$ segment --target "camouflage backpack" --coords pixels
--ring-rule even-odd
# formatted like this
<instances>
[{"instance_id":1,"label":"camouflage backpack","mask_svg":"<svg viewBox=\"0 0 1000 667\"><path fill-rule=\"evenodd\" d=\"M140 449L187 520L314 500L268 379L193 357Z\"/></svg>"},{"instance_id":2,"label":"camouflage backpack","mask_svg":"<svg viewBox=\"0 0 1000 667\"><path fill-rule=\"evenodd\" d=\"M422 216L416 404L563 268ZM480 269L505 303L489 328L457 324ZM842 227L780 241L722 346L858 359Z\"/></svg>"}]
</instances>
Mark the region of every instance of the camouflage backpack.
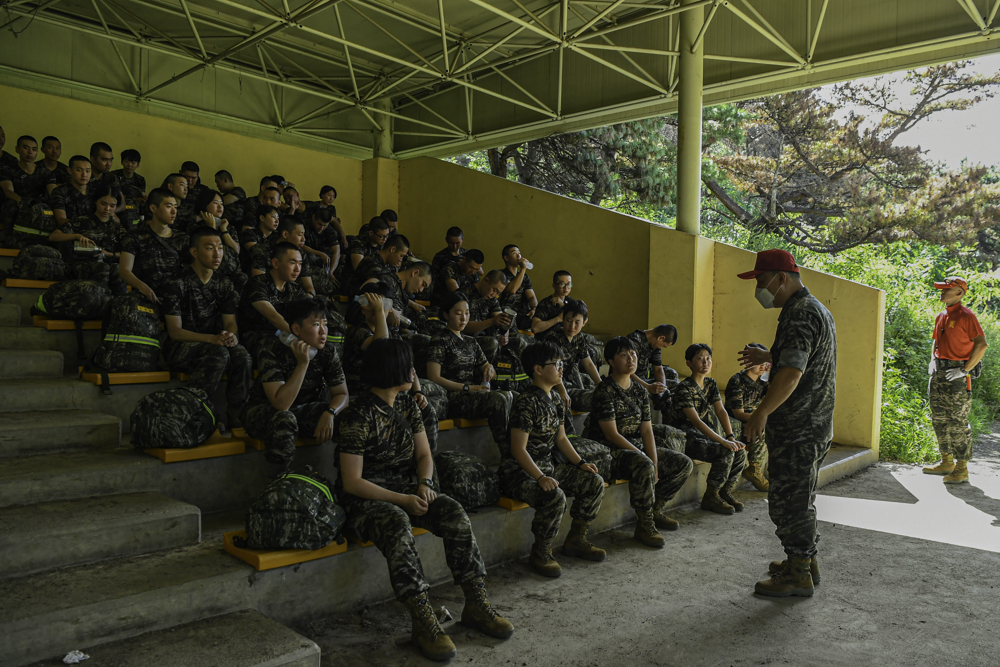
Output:
<instances>
[{"instance_id":1,"label":"camouflage backpack","mask_svg":"<svg viewBox=\"0 0 1000 667\"><path fill-rule=\"evenodd\" d=\"M35 200L21 202L14 224L12 238L17 246L22 248L36 244L45 242L50 233L57 229L57 223L52 208L46 202Z\"/></svg>"},{"instance_id":2,"label":"camouflage backpack","mask_svg":"<svg viewBox=\"0 0 1000 667\"><path fill-rule=\"evenodd\" d=\"M441 492L457 501L467 510L494 504L500 500L498 479L496 473L477 457L460 451L448 451L439 453L436 458L436 469L439 475Z\"/></svg>"},{"instance_id":3,"label":"camouflage backpack","mask_svg":"<svg viewBox=\"0 0 1000 667\"><path fill-rule=\"evenodd\" d=\"M215 431L215 417L209 405L209 398L205 390L189 387L159 390L140 399L130 416L132 443L136 448L192 448L203 444Z\"/></svg>"},{"instance_id":4,"label":"camouflage backpack","mask_svg":"<svg viewBox=\"0 0 1000 667\"><path fill-rule=\"evenodd\" d=\"M270 483L252 504L245 517L247 539L237 538L235 542L237 547L255 549L306 549L313 550L323 548L335 540L341 544L344 539L340 532L346 520L346 512L335 502L329 480L320 474L308 470L302 474L287 473Z\"/></svg>"},{"instance_id":5,"label":"camouflage backpack","mask_svg":"<svg viewBox=\"0 0 1000 667\"><path fill-rule=\"evenodd\" d=\"M90 320L102 319L111 303L111 294L106 285L97 281L76 279L63 281L51 286L40 296L34 305L39 314L51 319Z\"/></svg>"},{"instance_id":6,"label":"camouflage backpack","mask_svg":"<svg viewBox=\"0 0 1000 667\"><path fill-rule=\"evenodd\" d=\"M102 341L92 356L93 364L107 372L148 372L157 370L163 336L159 315L155 305L136 291L114 298L109 311Z\"/></svg>"},{"instance_id":7,"label":"camouflage backpack","mask_svg":"<svg viewBox=\"0 0 1000 667\"><path fill-rule=\"evenodd\" d=\"M67 272L67 266L59 251L47 245L30 245L23 248L13 262L12 268L6 277L32 280L55 281L63 280Z\"/></svg>"},{"instance_id":8,"label":"camouflage backpack","mask_svg":"<svg viewBox=\"0 0 1000 667\"><path fill-rule=\"evenodd\" d=\"M496 372L495 383L498 390L524 392L531 384L531 379L524 371L521 361L508 345L500 348L495 360Z\"/></svg>"},{"instance_id":9,"label":"camouflage backpack","mask_svg":"<svg viewBox=\"0 0 1000 667\"><path fill-rule=\"evenodd\" d=\"M597 466L599 474L608 482L610 482L611 469L613 460L610 448L602 443L570 434L569 439L574 448L581 457ZM559 451L557 458L561 457L565 459Z\"/></svg>"},{"instance_id":10,"label":"camouflage backpack","mask_svg":"<svg viewBox=\"0 0 1000 667\"><path fill-rule=\"evenodd\" d=\"M130 231L142 224L142 209L138 199L127 197L122 211L117 213L121 226L126 230Z\"/></svg>"}]
</instances>

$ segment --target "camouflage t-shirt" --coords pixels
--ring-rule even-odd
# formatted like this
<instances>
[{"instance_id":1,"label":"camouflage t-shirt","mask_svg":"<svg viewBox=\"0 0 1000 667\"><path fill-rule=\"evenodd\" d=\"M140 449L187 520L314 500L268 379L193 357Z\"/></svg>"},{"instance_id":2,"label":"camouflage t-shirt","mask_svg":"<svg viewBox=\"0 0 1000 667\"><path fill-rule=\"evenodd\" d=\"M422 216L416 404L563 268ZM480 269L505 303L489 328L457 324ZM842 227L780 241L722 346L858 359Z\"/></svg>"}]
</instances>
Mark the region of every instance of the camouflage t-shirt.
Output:
<instances>
[{"instance_id":1,"label":"camouflage t-shirt","mask_svg":"<svg viewBox=\"0 0 1000 667\"><path fill-rule=\"evenodd\" d=\"M110 184L111 194L117 199L119 203L122 201L122 191L116 179L108 173L107 175L101 175L93 173L87 187L87 194L90 201L90 209L93 210L96 203L96 195L98 188L106 182Z\"/></svg>"},{"instance_id":2,"label":"camouflage t-shirt","mask_svg":"<svg viewBox=\"0 0 1000 667\"><path fill-rule=\"evenodd\" d=\"M79 191L69 183L60 185L53 190L50 196L50 201L53 210L64 210L67 220L70 220L88 215L94 211L95 207L87 195Z\"/></svg>"},{"instance_id":3,"label":"camouflage t-shirt","mask_svg":"<svg viewBox=\"0 0 1000 667\"><path fill-rule=\"evenodd\" d=\"M356 254L360 254L365 258L378 253L382 246L372 246L367 237L367 235L363 236L357 235L350 240L348 251L348 256ZM360 267L360 261L358 266Z\"/></svg>"},{"instance_id":4,"label":"camouflage t-shirt","mask_svg":"<svg viewBox=\"0 0 1000 667\"><path fill-rule=\"evenodd\" d=\"M61 185L69 183L69 177L68 166L61 162L57 162L54 168L50 169L45 165L43 160L38 160L35 165L49 173L49 184L53 184Z\"/></svg>"},{"instance_id":5,"label":"camouflage t-shirt","mask_svg":"<svg viewBox=\"0 0 1000 667\"><path fill-rule=\"evenodd\" d=\"M361 285L366 281L373 278L383 282L389 283L389 277L395 275L398 269L391 266L383 260L380 254L377 253L366 257L359 263L352 276L350 284L346 286L350 294L359 294Z\"/></svg>"},{"instance_id":6,"label":"camouflage t-shirt","mask_svg":"<svg viewBox=\"0 0 1000 667\"><path fill-rule=\"evenodd\" d=\"M331 223L321 232L316 232L311 222L309 222L305 225L306 239L306 246L314 250L325 253L329 256L333 247L339 244L339 235ZM318 269L323 266L322 262L320 258L310 253L306 253L305 258L310 264Z\"/></svg>"},{"instance_id":7,"label":"camouflage t-shirt","mask_svg":"<svg viewBox=\"0 0 1000 667\"><path fill-rule=\"evenodd\" d=\"M68 234L77 233L81 234L95 242L100 249L112 252L119 252L122 241L126 233L125 229L112 218L102 222L95 213L91 214L70 220L62 231Z\"/></svg>"},{"instance_id":8,"label":"camouflage t-shirt","mask_svg":"<svg viewBox=\"0 0 1000 667\"><path fill-rule=\"evenodd\" d=\"M459 290L468 297L469 317L469 322L479 322L490 319L494 314L501 311L500 301L496 298L484 298L480 293L476 284L469 284ZM500 334L503 332L497 326L493 325L477 333L476 335L491 335Z\"/></svg>"},{"instance_id":9,"label":"camouflage t-shirt","mask_svg":"<svg viewBox=\"0 0 1000 667\"><path fill-rule=\"evenodd\" d=\"M836 331L833 316L804 286L786 301L779 316L775 340L771 349L773 374L785 367L797 368L803 373L794 391L768 418L768 433L777 440L790 443L799 442L829 442L833 437L833 418L836 384Z\"/></svg>"},{"instance_id":10,"label":"camouflage t-shirt","mask_svg":"<svg viewBox=\"0 0 1000 667\"><path fill-rule=\"evenodd\" d=\"M18 158L11 154L6 151L0 150L0 168L2 168L10 166L14 166L18 164Z\"/></svg>"},{"instance_id":11,"label":"camouflage t-shirt","mask_svg":"<svg viewBox=\"0 0 1000 667\"><path fill-rule=\"evenodd\" d=\"M271 260L273 257L276 245L283 240L278 234L272 233L265 241L256 243L250 250L250 268L260 270L266 272L272 268ZM299 278L310 277L311 273L307 264L304 261L300 271Z\"/></svg>"},{"instance_id":12,"label":"camouflage t-shirt","mask_svg":"<svg viewBox=\"0 0 1000 667\"><path fill-rule=\"evenodd\" d=\"M266 273L251 277L244 288L239 307L238 325L241 332L275 332L275 326L271 323L252 305L257 302L265 301L273 305L285 303L298 299L307 298L309 296L297 282L287 282L282 290L278 290L270 273Z\"/></svg>"},{"instance_id":13,"label":"camouflage t-shirt","mask_svg":"<svg viewBox=\"0 0 1000 667\"><path fill-rule=\"evenodd\" d=\"M146 179L135 171L131 177L126 177L123 169L111 171L111 175L115 180L124 193L128 196L135 196L132 192L146 193Z\"/></svg>"},{"instance_id":14,"label":"camouflage t-shirt","mask_svg":"<svg viewBox=\"0 0 1000 667\"><path fill-rule=\"evenodd\" d=\"M541 341L555 344L560 348L563 354L564 369L563 374L563 384L566 389L585 389L583 378L579 365L582 360L589 357L589 348L585 338L581 335L574 336L572 340L567 338L562 325L555 325L540 336Z\"/></svg>"},{"instance_id":15,"label":"camouflage t-shirt","mask_svg":"<svg viewBox=\"0 0 1000 667\"><path fill-rule=\"evenodd\" d=\"M533 317L545 321L550 320L562 314L565 305L553 304L552 301L554 294L546 298L539 301Z\"/></svg>"},{"instance_id":16,"label":"camouflage t-shirt","mask_svg":"<svg viewBox=\"0 0 1000 667\"><path fill-rule=\"evenodd\" d=\"M648 392L636 382L632 382L628 390L622 389L612 377L608 376L604 378L593 393L590 413L587 418L588 430L587 438L608 444L608 440L601 429L600 422L615 421L618 433L629 440L641 439L640 427L642 422L651 421L651 410Z\"/></svg>"},{"instance_id":17,"label":"camouflage t-shirt","mask_svg":"<svg viewBox=\"0 0 1000 667\"><path fill-rule=\"evenodd\" d=\"M468 251L464 248L460 248L457 256L452 254L449 248L445 248L434 255L431 263L432 269L432 274L437 280L445 266L461 259Z\"/></svg>"},{"instance_id":18,"label":"camouflage t-shirt","mask_svg":"<svg viewBox=\"0 0 1000 667\"><path fill-rule=\"evenodd\" d=\"M258 244L264 242L274 234L274 232L267 236L256 226L241 230L239 234L239 242L241 246L243 246L248 243L253 243Z\"/></svg>"},{"instance_id":19,"label":"camouflage t-shirt","mask_svg":"<svg viewBox=\"0 0 1000 667\"><path fill-rule=\"evenodd\" d=\"M407 393L397 394L393 407L369 391L351 403L340 418L340 430L337 447L338 461L340 453L364 457L361 478L398 493L411 490L417 481L414 434L424 431L421 414L413 398ZM343 492L343 485L338 475L337 484L338 491ZM409 429L404 426L403 421L408 422Z\"/></svg>"},{"instance_id":20,"label":"camouflage t-shirt","mask_svg":"<svg viewBox=\"0 0 1000 667\"><path fill-rule=\"evenodd\" d=\"M251 198L247 198L243 201L239 202L243 215L241 223L242 227L256 228L258 224L257 210L262 206L258 196Z\"/></svg>"},{"instance_id":21,"label":"camouflage t-shirt","mask_svg":"<svg viewBox=\"0 0 1000 667\"><path fill-rule=\"evenodd\" d=\"M236 315L239 299L238 295L231 281L223 275L214 272L205 284L190 266L182 271L176 279L167 283L161 296L162 312L165 316L180 316L183 329L200 334L215 335L223 331L223 315Z\"/></svg>"},{"instance_id":22,"label":"camouflage t-shirt","mask_svg":"<svg viewBox=\"0 0 1000 667\"><path fill-rule=\"evenodd\" d=\"M668 420L670 425L685 431L701 435L700 431L690 421L683 411L687 407L694 408L700 419L707 425L721 435L725 435L722 430L714 411L714 403L722 400L717 384L712 377L704 377L704 388L700 388L692 378L688 377L679 383L672 393L672 404Z\"/></svg>"},{"instance_id":23,"label":"camouflage t-shirt","mask_svg":"<svg viewBox=\"0 0 1000 667\"><path fill-rule=\"evenodd\" d=\"M182 259L189 256L189 239L188 234L174 230L171 237L160 237L151 231L148 225L138 227L135 231L124 236L121 246L121 252L133 255L134 261L132 272L137 278L151 287L155 292L159 292L167 282L177 277L183 267Z\"/></svg>"},{"instance_id":24,"label":"camouflage t-shirt","mask_svg":"<svg viewBox=\"0 0 1000 667\"><path fill-rule=\"evenodd\" d=\"M309 363L299 391L292 405L296 406L316 402L329 402L331 397L329 390L346 382L340 359L333 345L326 344ZM296 364L294 353L276 337L266 339L257 352L258 377L249 400L251 405L259 405L269 403L263 388L264 384L274 382L286 382L295 370Z\"/></svg>"},{"instance_id":25,"label":"camouflage t-shirt","mask_svg":"<svg viewBox=\"0 0 1000 667\"><path fill-rule=\"evenodd\" d=\"M487 361L482 349L472 336L464 335L458 336L449 329L431 339L428 349L428 362L435 362L441 364L441 375L444 379L465 384L480 384L482 377L480 369Z\"/></svg>"},{"instance_id":26,"label":"camouflage t-shirt","mask_svg":"<svg viewBox=\"0 0 1000 667\"><path fill-rule=\"evenodd\" d=\"M731 377L725 389L725 407L730 417L734 417L734 410L739 409L750 412L757 408L767 391L768 383L760 379L754 380L746 373L741 371Z\"/></svg>"},{"instance_id":27,"label":"camouflage t-shirt","mask_svg":"<svg viewBox=\"0 0 1000 667\"><path fill-rule=\"evenodd\" d=\"M530 277L525 275L520 286L517 291L513 293L503 292L500 299L502 306L512 308L520 315L526 314L531 308L526 296L526 291L533 289ZM512 282L516 279L516 275L508 268L504 268L503 272L508 279L508 283Z\"/></svg>"},{"instance_id":28,"label":"camouflage t-shirt","mask_svg":"<svg viewBox=\"0 0 1000 667\"><path fill-rule=\"evenodd\" d=\"M45 200L48 196L46 185L58 183L53 174L38 163L34 163L34 171L30 174L24 171L18 162L12 166L0 167L0 181L10 181L15 194L24 199L33 200Z\"/></svg>"},{"instance_id":29,"label":"camouflage t-shirt","mask_svg":"<svg viewBox=\"0 0 1000 667\"><path fill-rule=\"evenodd\" d=\"M343 360L344 371L352 393L356 392L367 391L368 387L361 384L360 378L364 353L363 344L370 338L374 336L374 332L365 324L354 326L347 330L345 337ZM389 339L401 339L400 334L389 331Z\"/></svg>"},{"instance_id":30,"label":"camouflage t-shirt","mask_svg":"<svg viewBox=\"0 0 1000 667\"><path fill-rule=\"evenodd\" d=\"M440 273L439 288L439 292L446 293L449 291L446 285L446 281L450 279L455 280L458 286L458 291L462 291L468 286L477 284L480 280L480 276L478 272L468 275L463 272L457 260L444 266Z\"/></svg>"},{"instance_id":31,"label":"camouflage t-shirt","mask_svg":"<svg viewBox=\"0 0 1000 667\"><path fill-rule=\"evenodd\" d=\"M531 385L528 389L518 395L511 407L509 419L509 427L518 429L528 433L527 452L535 462L550 462L553 451L556 446L556 438L564 419L565 406L554 390L548 394L535 385ZM513 460L509 442L499 443L502 461Z\"/></svg>"},{"instance_id":32,"label":"camouflage t-shirt","mask_svg":"<svg viewBox=\"0 0 1000 667\"><path fill-rule=\"evenodd\" d=\"M195 211L195 206L196 198L190 193L183 199L178 201L177 213L174 223L174 228L191 231L195 228L201 226L201 218Z\"/></svg>"},{"instance_id":33,"label":"camouflage t-shirt","mask_svg":"<svg viewBox=\"0 0 1000 667\"><path fill-rule=\"evenodd\" d=\"M637 353L637 366L635 375L645 380L653 378L652 368L656 366L662 366L661 354L661 350L650 345L644 331L642 330L637 330L625 336L635 344Z\"/></svg>"}]
</instances>

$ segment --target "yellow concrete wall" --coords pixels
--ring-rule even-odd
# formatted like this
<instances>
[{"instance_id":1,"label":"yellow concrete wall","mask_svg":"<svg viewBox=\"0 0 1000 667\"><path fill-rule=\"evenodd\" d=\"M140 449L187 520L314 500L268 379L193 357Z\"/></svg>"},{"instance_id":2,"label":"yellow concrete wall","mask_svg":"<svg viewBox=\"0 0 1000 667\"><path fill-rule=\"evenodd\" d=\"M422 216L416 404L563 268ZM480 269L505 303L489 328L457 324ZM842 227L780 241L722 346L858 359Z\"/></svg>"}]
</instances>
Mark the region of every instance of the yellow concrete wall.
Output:
<instances>
[{"instance_id":1,"label":"yellow concrete wall","mask_svg":"<svg viewBox=\"0 0 1000 667\"><path fill-rule=\"evenodd\" d=\"M145 176L149 187L159 185L167 174L177 171L184 160L193 160L199 164L203 181L214 188L214 173L222 168L231 171L236 183L244 188L250 196L256 194L260 177L278 173L295 183L303 199L317 199L320 187L329 183L338 190L337 211L348 233L354 233L362 223L362 161L229 132L10 87L0 86L0 120L7 136L5 150L13 153L17 136L25 134L32 135L40 142L43 136L54 135L62 141L64 162L74 154L88 155L90 145L97 140L110 144L115 154L115 169L120 168L120 153L127 148L139 149L143 159L138 172Z\"/></svg>"},{"instance_id":2,"label":"yellow concrete wall","mask_svg":"<svg viewBox=\"0 0 1000 667\"><path fill-rule=\"evenodd\" d=\"M364 223L378 215L384 210L389 209L398 211L399 197L399 162L394 160L382 158L371 158L363 162L363 177L362 216ZM355 229L347 228L347 233L355 233Z\"/></svg>"}]
</instances>

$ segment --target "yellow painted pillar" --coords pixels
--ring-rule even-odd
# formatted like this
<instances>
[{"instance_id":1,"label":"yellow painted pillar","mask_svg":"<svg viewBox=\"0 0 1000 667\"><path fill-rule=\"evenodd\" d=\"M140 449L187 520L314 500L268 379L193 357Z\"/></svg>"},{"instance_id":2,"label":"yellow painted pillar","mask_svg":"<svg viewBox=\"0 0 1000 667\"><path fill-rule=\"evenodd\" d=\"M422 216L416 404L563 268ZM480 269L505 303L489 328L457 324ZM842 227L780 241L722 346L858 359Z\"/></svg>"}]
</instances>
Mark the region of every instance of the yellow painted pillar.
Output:
<instances>
[{"instance_id":1,"label":"yellow painted pillar","mask_svg":"<svg viewBox=\"0 0 1000 667\"><path fill-rule=\"evenodd\" d=\"M678 90L679 94L678 107L677 223L677 229L692 234L700 234L701 151L703 83L704 38L696 49L691 48L704 24L704 9L700 7L679 14L680 44ZM682 4L690 4L696 0L682 0Z\"/></svg>"},{"instance_id":2,"label":"yellow painted pillar","mask_svg":"<svg viewBox=\"0 0 1000 667\"><path fill-rule=\"evenodd\" d=\"M374 102L373 106L376 110L373 117L379 128L373 128L373 157L380 158L393 158L392 133L392 126L393 118L385 113L381 113L378 111L391 111L391 101L387 99Z\"/></svg>"},{"instance_id":3,"label":"yellow painted pillar","mask_svg":"<svg viewBox=\"0 0 1000 667\"><path fill-rule=\"evenodd\" d=\"M399 208L399 162L391 159L376 157L364 161L362 167L362 217L364 223L376 216L386 209L392 209L401 215ZM349 235L356 231L345 230Z\"/></svg>"}]
</instances>

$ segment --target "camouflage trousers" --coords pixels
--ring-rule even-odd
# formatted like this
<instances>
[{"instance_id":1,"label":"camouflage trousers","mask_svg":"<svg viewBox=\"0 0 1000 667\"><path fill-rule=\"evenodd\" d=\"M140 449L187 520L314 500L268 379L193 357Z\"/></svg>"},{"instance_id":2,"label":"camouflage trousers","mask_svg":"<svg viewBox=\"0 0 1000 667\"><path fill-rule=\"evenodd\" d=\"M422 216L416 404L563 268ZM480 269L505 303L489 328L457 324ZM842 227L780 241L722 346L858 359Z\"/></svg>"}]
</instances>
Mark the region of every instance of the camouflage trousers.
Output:
<instances>
[{"instance_id":1,"label":"camouflage trousers","mask_svg":"<svg viewBox=\"0 0 1000 667\"><path fill-rule=\"evenodd\" d=\"M731 417L731 425L734 433L739 441L747 445L746 452L748 464L765 464L767 456L767 449L766 442L767 434L755 443L748 443L742 436L744 423L734 417Z\"/></svg>"},{"instance_id":2,"label":"camouflage trousers","mask_svg":"<svg viewBox=\"0 0 1000 667\"><path fill-rule=\"evenodd\" d=\"M275 332L273 331L246 331L240 333L240 344L247 350L251 357L255 368L258 366L257 359L257 355L268 339L275 337Z\"/></svg>"},{"instance_id":3,"label":"camouflage trousers","mask_svg":"<svg viewBox=\"0 0 1000 667\"><path fill-rule=\"evenodd\" d=\"M329 401L293 405L287 410L277 410L268 403L249 406L242 416L245 429L250 437L262 440L265 446L265 459L271 464L286 464L294 458L297 437L312 438L321 417L329 406Z\"/></svg>"},{"instance_id":4,"label":"camouflage trousers","mask_svg":"<svg viewBox=\"0 0 1000 667\"><path fill-rule=\"evenodd\" d=\"M336 294L340 286L334 284L324 267L321 265L311 267L311 277L315 291L318 295L329 296Z\"/></svg>"},{"instance_id":5,"label":"camouflage trousers","mask_svg":"<svg viewBox=\"0 0 1000 667\"><path fill-rule=\"evenodd\" d=\"M475 392L451 391L448 395L448 418L487 419L490 430L495 442L500 443L506 441L509 412L513 399L512 392L490 391Z\"/></svg>"},{"instance_id":6,"label":"camouflage trousers","mask_svg":"<svg viewBox=\"0 0 1000 667\"><path fill-rule=\"evenodd\" d=\"M819 538L815 501L819 470L830 448L831 442L801 441L786 441L775 437L767 444L770 463L768 501L769 515L776 528L776 533L788 558L811 558L816 555Z\"/></svg>"},{"instance_id":7,"label":"camouflage trousers","mask_svg":"<svg viewBox=\"0 0 1000 667\"><path fill-rule=\"evenodd\" d=\"M560 486L551 491L545 491L516 461L506 460L501 464L499 472L501 494L525 503L535 509L531 527L533 535L541 539L555 539L567 507L567 496L575 497L570 512L572 518L588 522L593 521L599 512L604 494L604 480L601 476L565 463L555 463L550 459L546 461L536 461L536 465L544 474L557 480Z\"/></svg>"},{"instance_id":8,"label":"camouflage trousers","mask_svg":"<svg viewBox=\"0 0 1000 667\"><path fill-rule=\"evenodd\" d=\"M728 482L737 483L747 464L747 453L745 449L734 452L719 444L710 440L700 433L687 432L684 452L690 459L703 461L712 464L707 479L707 485L714 488L720 488Z\"/></svg>"},{"instance_id":9,"label":"camouflage trousers","mask_svg":"<svg viewBox=\"0 0 1000 667\"><path fill-rule=\"evenodd\" d=\"M433 407L435 412L439 419L444 419L449 410L448 395L448 391L439 385L429 380L421 379L420 382L421 391L428 400L428 403Z\"/></svg>"},{"instance_id":10,"label":"camouflage trousers","mask_svg":"<svg viewBox=\"0 0 1000 667\"><path fill-rule=\"evenodd\" d=\"M223 374L227 374L226 398L228 406L236 410L242 409L249 395L252 379L252 363L250 355L242 345L228 347L198 342L172 342L169 347L168 363L173 371L190 374L190 385L204 390L210 397L214 395Z\"/></svg>"},{"instance_id":11,"label":"camouflage trousers","mask_svg":"<svg viewBox=\"0 0 1000 667\"><path fill-rule=\"evenodd\" d=\"M968 418L972 405L971 393L967 389L967 379L963 378L950 382L944 378L946 368L964 366L965 362L945 360L938 362L938 369L931 377L929 385L929 398L932 421L941 454L951 454L958 460L971 460L973 446Z\"/></svg>"},{"instance_id":12,"label":"camouflage trousers","mask_svg":"<svg viewBox=\"0 0 1000 667\"><path fill-rule=\"evenodd\" d=\"M630 506L637 511L646 511L673 498L683 486L693 470L693 463L685 454L665 447L656 446L658 460L655 469L652 461L644 452L615 448L612 452L613 461L611 474L613 479L629 480ZM642 449L642 441L633 441L634 446ZM660 478L656 479L657 470Z\"/></svg>"},{"instance_id":13,"label":"camouflage trousers","mask_svg":"<svg viewBox=\"0 0 1000 667\"><path fill-rule=\"evenodd\" d=\"M480 346L487 360L494 365L497 354L501 348L499 340L493 335L474 336L474 338ZM529 344L529 337L516 332L512 329L509 335L508 342L504 347L513 353L519 360L523 352Z\"/></svg>"},{"instance_id":14,"label":"camouflage trousers","mask_svg":"<svg viewBox=\"0 0 1000 667\"><path fill-rule=\"evenodd\" d=\"M401 507L384 501L368 500L342 494L343 505L348 515L346 529L362 540L373 542L386 559L391 583L397 599L404 600L429 590L412 534L412 527L423 528L443 539L446 562L457 584L466 583L485 576L486 570L468 516L460 504L452 498L440 494L429 506L427 513L421 516L410 515ZM416 487L402 492L416 493Z\"/></svg>"}]
</instances>

